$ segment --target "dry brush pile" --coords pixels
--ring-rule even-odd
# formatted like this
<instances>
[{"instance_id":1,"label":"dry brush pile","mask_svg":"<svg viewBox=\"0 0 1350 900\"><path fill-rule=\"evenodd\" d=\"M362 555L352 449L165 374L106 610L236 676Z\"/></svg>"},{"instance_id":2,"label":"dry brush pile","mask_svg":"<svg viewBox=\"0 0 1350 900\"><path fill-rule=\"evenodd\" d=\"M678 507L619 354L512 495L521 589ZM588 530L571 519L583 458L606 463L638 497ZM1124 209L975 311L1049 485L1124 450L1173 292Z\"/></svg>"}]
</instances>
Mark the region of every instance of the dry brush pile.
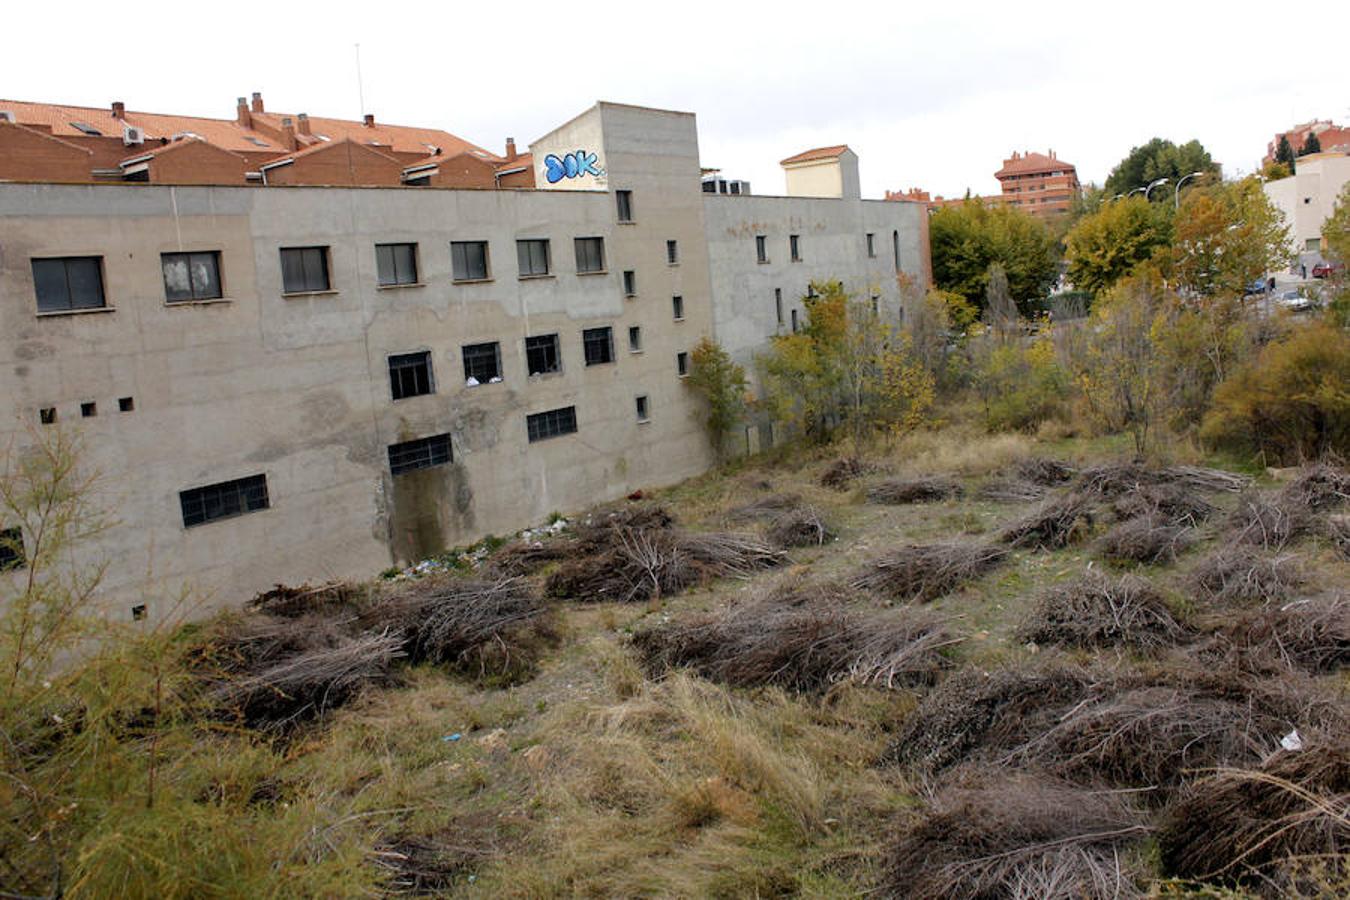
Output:
<instances>
[{"instance_id":1,"label":"dry brush pile","mask_svg":"<svg viewBox=\"0 0 1350 900\"><path fill-rule=\"evenodd\" d=\"M894 600L909 601L930 601L982 576L996 567L1008 557L1008 549L973 540L953 540L926 544L907 544L867 564L852 580L853 587L874 591Z\"/></svg>"},{"instance_id":2,"label":"dry brush pile","mask_svg":"<svg viewBox=\"0 0 1350 900\"><path fill-rule=\"evenodd\" d=\"M866 499L869 503L895 505L917 503L938 502L959 497L964 493L961 485L953 479L943 476L928 476L918 478L885 480L870 487L866 492Z\"/></svg>"},{"instance_id":3,"label":"dry brush pile","mask_svg":"<svg viewBox=\"0 0 1350 900\"><path fill-rule=\"evenodd\" d=\"M1039 599L1032 615L1018 627L1017 635L1020 640L1042 644L1091 649L1112 646L1128 646L1138 650L1154 650L1177 643L1186 633L1159 592L1145 579L1131 575L1113 579L1092 571L1075 580L1045 591Z\"/></svg>"}]
</instances>

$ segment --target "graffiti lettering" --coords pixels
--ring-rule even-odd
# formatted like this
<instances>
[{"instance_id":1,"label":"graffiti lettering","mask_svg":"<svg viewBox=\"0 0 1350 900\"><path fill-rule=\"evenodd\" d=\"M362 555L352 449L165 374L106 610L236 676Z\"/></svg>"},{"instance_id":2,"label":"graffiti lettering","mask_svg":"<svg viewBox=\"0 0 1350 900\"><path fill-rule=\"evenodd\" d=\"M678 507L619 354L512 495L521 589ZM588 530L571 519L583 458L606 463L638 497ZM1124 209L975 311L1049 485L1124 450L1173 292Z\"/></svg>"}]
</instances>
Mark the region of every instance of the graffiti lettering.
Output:
<instances>
[{"instance_id":1,"label":"graffiti lettering","mask_svg":"<svg viewBox=\"0 0 1350 900\"><path fill-rule=\"evenodd\" d=\"M550 183L556 183L566 178L570 179L588 175L603 177L605 171L597 166L598 160L597 154L579 150L561 157L554 154L547 155L544 160L546 180Z\"/></svg>"}]
</instances>

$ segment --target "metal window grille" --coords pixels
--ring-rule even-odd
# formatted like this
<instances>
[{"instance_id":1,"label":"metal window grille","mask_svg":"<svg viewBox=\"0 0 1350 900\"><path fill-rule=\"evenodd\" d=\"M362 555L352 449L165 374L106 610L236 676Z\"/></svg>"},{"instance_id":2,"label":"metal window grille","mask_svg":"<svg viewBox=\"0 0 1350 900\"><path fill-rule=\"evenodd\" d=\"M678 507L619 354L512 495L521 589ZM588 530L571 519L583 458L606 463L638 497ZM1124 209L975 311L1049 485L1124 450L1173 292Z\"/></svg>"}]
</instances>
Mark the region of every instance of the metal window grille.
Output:
<instances>
[{"instance_id":1,"label":"metal window grille","mask_svg":"<svg viewBox=\"0 0 1350 900\"><path fill-rule=\"evenodd\" d=\"M529 337L525 338L525 345L528 375L534 375L557 372L561 369L558 335L554 334Z\"/></svg>"},{"instance_id":2,"label":"metal window grille","mask_svg":"<svg viewBox=\"0 0 1350 900\"><path fill-rule=\"evenodd\" d=\"M391 474L395 476L411 471L447 464L452 461L450 438L449 434L441 434L429 437L393 444L388 447L388 452Z\"/></svg>"},{"instance_id":3,"label":"metal window grille","mask_svg":"<svg viewBox=\"0 0 1350 900\"><path fill-rule=\"evenodd\" d=\"M393 400L433 393L430 352L424 351L415 353L390 356L388 361L392 396Z\"/></svg>"},{"instance_id":4,"label":"metal window grille","mask_svg":"<svg viewBox=\"0 0 1350 900\"><path fill-rule=\"evenodd\" d=\"M535 442L577 432L575 407L566 407L527 416L527 429L529 442Z\"/></svg>"},{"instance_id":5,"label":"metal window grille","mask_svg":"<svg viewBox=\"0 0 1350 900\"><path fill-rule=\"evenodd\" d=\"M609 327L582 330L585 364L588 366L610 363L614 362L612 331Z\"/></svg>"},{"instance_id":6,"label":"metal window grille","mask_svg":"<svg viewBox=\"0 0 1350 900\"><path fill-rule=\"evenodd\" d=\"M266 477L261 474L180 492L180 502L184 526L190 527L269 508L269 500Z\"/></svg>"},{"instance_id":7,"label":"metal window grille","mask_svg":"<svg viewBox=\"0 0 1350 900\"><path fill-rule=\"evenodd\" d=\"M462 352L465 380L473 379L482 384L501 378L501 370L499 346L498 342L464 345Z\"/></svg>"}]
</instances>

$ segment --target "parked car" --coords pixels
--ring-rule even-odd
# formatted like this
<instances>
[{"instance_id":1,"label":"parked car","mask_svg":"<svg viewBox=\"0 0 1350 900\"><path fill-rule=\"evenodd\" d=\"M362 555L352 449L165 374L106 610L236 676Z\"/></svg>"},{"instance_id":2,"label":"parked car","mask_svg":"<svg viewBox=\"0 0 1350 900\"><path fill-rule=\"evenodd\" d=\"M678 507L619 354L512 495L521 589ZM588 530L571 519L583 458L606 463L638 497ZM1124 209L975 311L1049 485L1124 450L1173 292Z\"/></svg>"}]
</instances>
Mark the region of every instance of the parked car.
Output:
<instances>
[{"instance_id":1,"label":"parked car","mask_svg":"<svg viewBox=\"0 0 1350 900\"><path fill-rule=\"evenodd\" d=\"M1344 265L1325 262L1315 264L1311 273L1313 278L1328 278L1335 274L1344 270Z\"/></svg>"},{"instance_id":2,"label":"parked car","mask_svg":"<svg viewBox=\"0 0 1350 900\"><path fill-rule=\"evenodd\" d=\"M1269 287L1267 280L1263 278L1253 281L1244 288L1244 296L1252 296L1266 293Z\"/></svg>"},{"instance_id":3,"label":"parked car","mask_svg":"<svg viewBox=\"0 0 1350 900\"><path fill-rule=\"evenodd\" d=\"M1316 306L1316 300L1298 289L1290 289L1278 293L1274 298L1275 303L1293 312L1305 311Z\"/></svg>"}]
</instances>

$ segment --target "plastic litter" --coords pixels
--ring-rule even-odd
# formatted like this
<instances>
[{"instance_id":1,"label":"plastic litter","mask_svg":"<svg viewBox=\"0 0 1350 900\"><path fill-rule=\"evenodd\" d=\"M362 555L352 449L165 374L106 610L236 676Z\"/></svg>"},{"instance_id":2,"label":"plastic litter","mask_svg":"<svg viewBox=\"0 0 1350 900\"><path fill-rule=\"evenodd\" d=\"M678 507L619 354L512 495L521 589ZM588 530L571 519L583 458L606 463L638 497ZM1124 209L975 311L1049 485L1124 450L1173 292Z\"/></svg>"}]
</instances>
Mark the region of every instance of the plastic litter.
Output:
<instances>
[{"instance_id":1,"label":"plastic litter","mask_svg":"<svg viewBox=\"0 0 1350 900\"><path fill-rule=\"evenodd\" d=\"M1299 732L1295 729L1283 737L1280 741L1282 748L1288 751L1299 751L1303 749L1303 742Z\"/></svg>"},{"instance_id":2,"label":"plastic litter","mask_svg":"<svg viewBox=\"0 0 1350 900\"><path fill-rule=\"evenodd\" d=\"M442 736L442 742L456 742L462 739L462 733L458 732Z\"/></svg>"}]
</instances>

